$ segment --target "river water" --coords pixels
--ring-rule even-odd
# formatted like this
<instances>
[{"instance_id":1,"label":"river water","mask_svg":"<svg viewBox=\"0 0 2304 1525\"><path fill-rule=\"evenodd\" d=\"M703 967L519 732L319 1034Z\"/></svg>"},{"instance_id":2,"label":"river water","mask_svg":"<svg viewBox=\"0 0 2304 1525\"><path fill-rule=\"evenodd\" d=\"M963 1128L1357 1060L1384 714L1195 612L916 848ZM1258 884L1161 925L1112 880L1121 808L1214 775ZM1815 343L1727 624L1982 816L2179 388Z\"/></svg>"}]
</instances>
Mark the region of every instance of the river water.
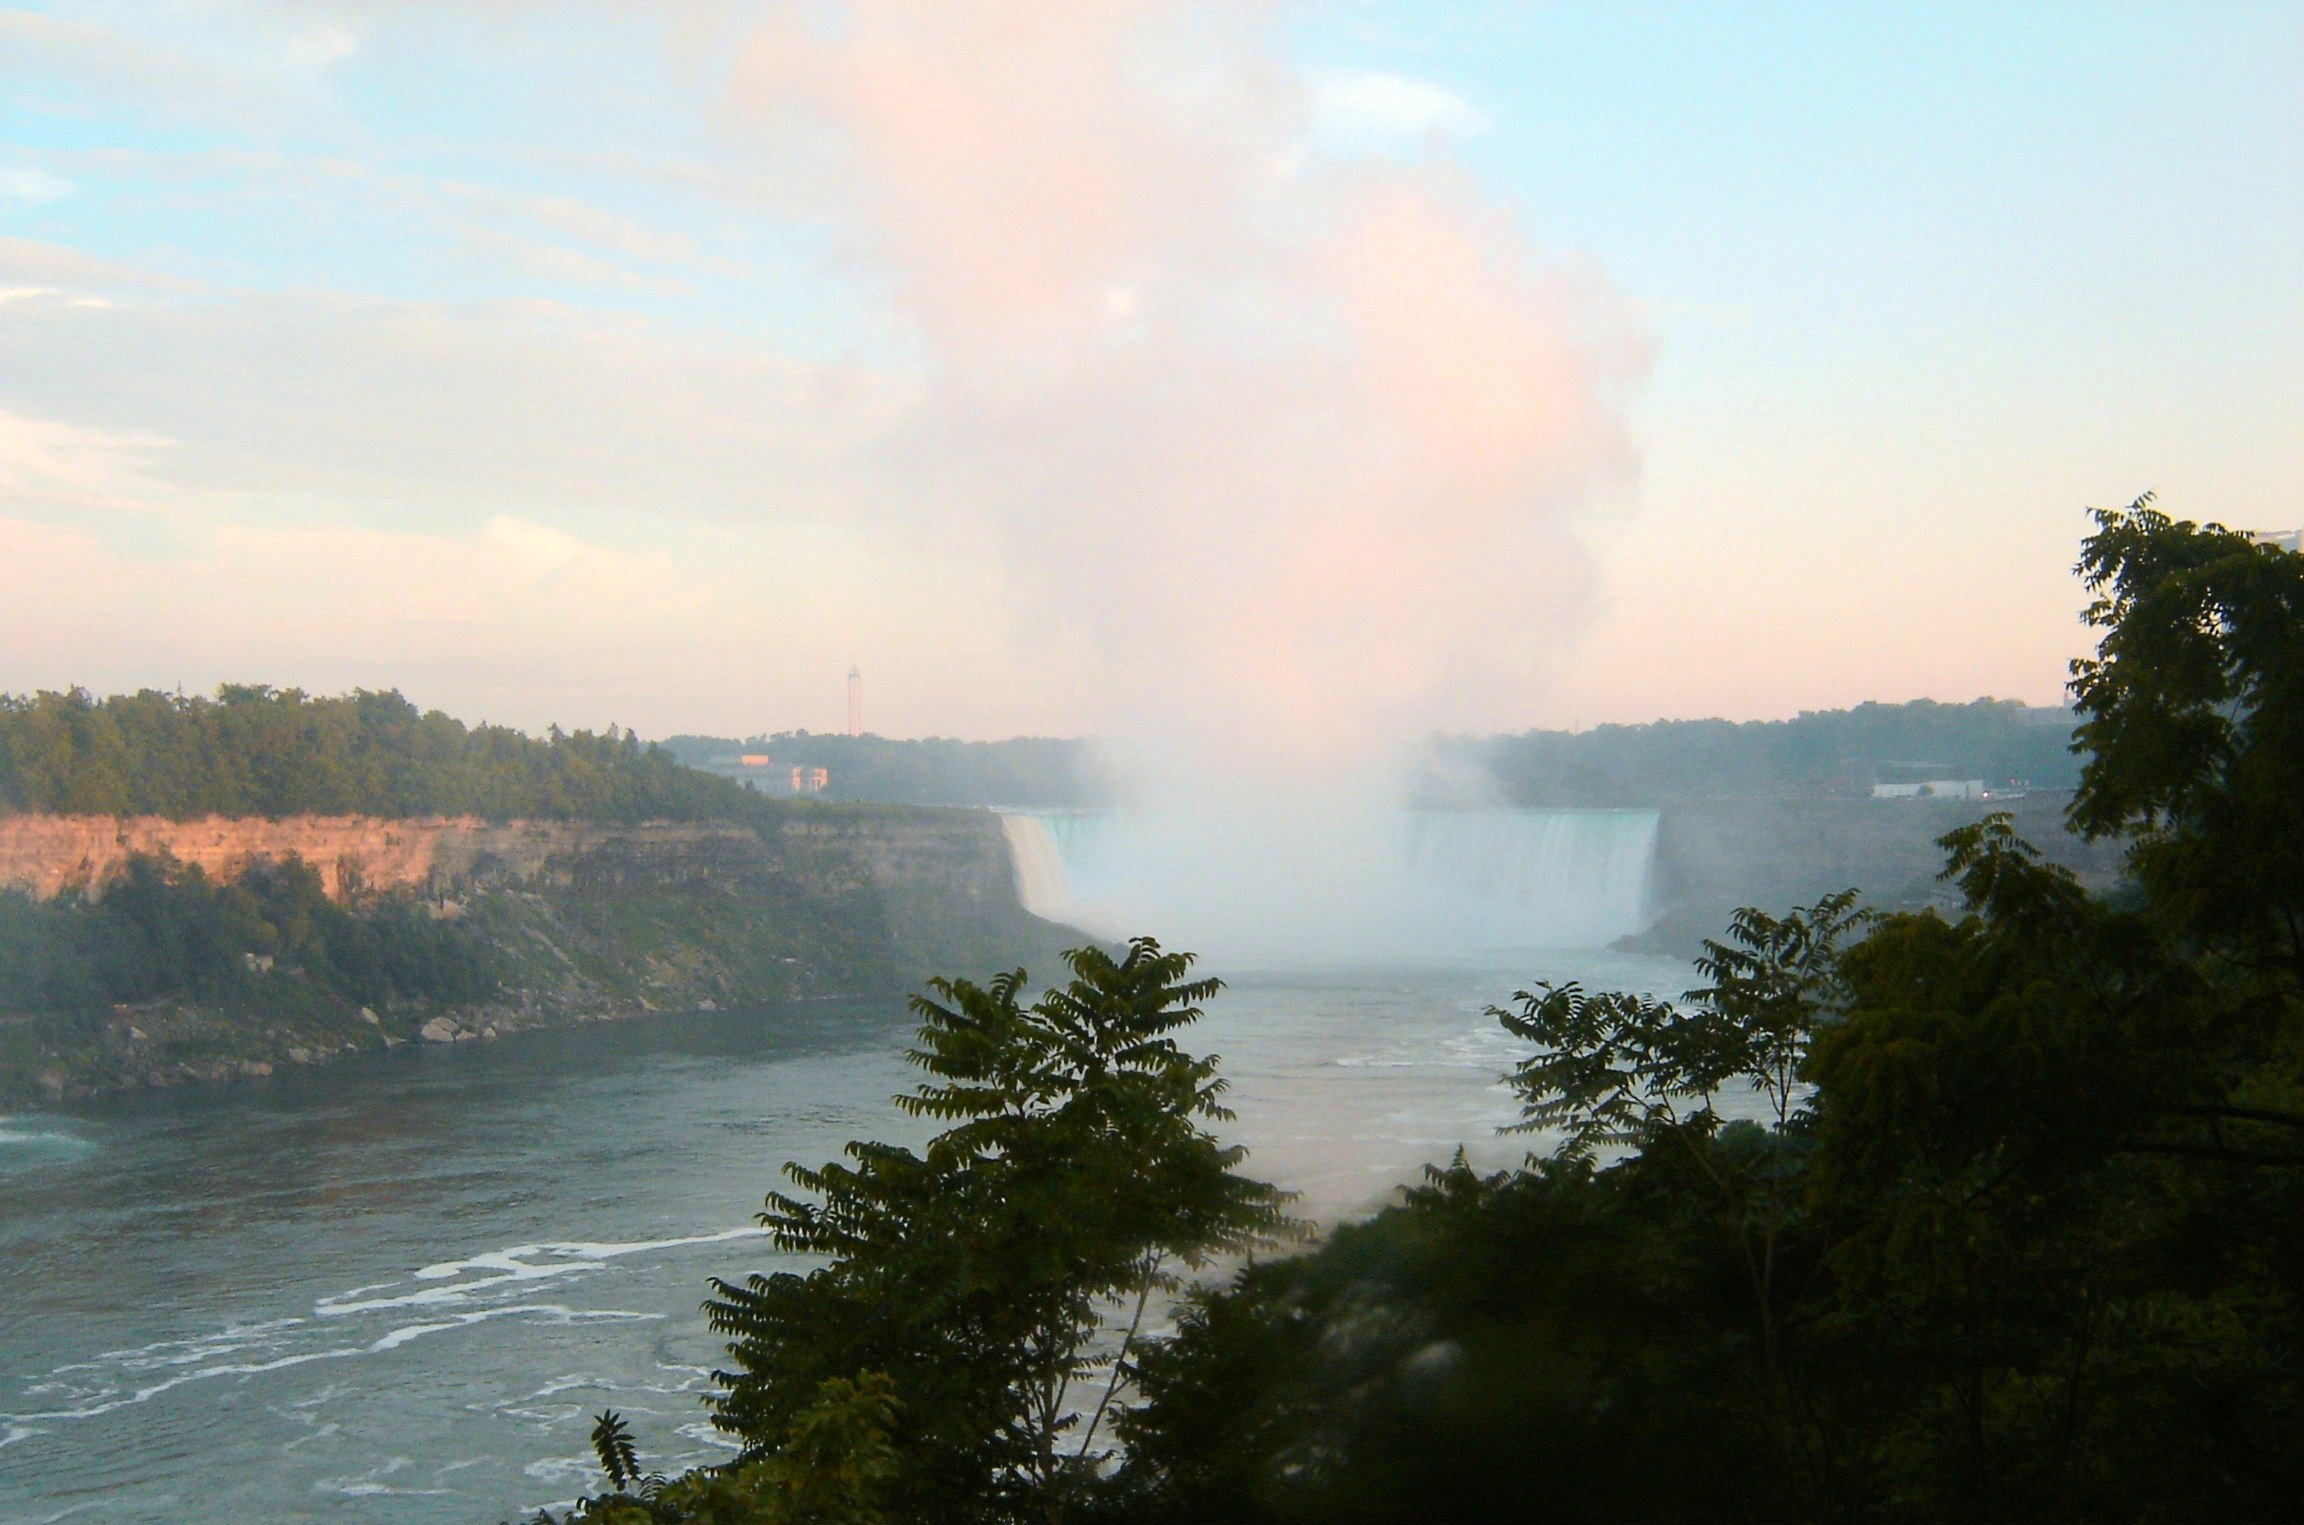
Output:
<instances>
[{"instance_id":1,"label":"river water","mask_svg":"<svg viewBox=\"0 0 2304 1525\"><path fill-rule=\"evenodd\" d=\"M587 1440L592 1414L612 1406L630 1418L647 1465L667 1469L724 1456L701 1403L719 1347L698 1312L710 1275L737 1277L781 1261L749 1222L785 1160L824 1161L852 1137L917 1143L929 1129L889 1103L915 1079L900 1058L913 1024L897 1002L657 1017L445 1048L420 1046L263 1081L136 1099L89 1113L0 1117L0 1520L494 1522L596 1486ZM1186 1042L1222 1053L1252 1171L1302 1192L1301 1211L1324 1222L1368 1210L1461 1144L1484 1166L1516 1162L1526 1142L1496 1136L1513 1109L1497 1078L1519 1051L1483 1009L1537 976L1672 994L1691 982L1684 963L1579 951L1467 962L1445 969L1263 974L1237 978Z\"/></svg>"}]
</instances>

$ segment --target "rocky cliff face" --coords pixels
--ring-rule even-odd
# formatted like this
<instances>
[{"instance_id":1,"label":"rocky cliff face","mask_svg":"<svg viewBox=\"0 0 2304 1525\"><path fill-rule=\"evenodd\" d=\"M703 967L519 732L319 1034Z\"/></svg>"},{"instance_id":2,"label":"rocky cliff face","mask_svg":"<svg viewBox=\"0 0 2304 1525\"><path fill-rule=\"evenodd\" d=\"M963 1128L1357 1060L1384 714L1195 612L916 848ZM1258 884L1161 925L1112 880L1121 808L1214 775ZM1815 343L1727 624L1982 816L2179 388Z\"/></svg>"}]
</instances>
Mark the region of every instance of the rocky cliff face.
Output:
<instances>
[{"instance_id":1,"label":"rocky cliff face","mask_svg":"<svg viewBox=\"0 0 2304 1525\"><path fill-rule=\"evenodd\" d=\"M68 1099L128 1088L252 1074L403 1041L447 1041L651 1011L765 1005L798 999L901 994L934 974L981 977L1019 964L1052 976L1059 951L1081 937L1027 913L1017 898L1005 835L988 811L803 805L759 820L631 823L302 816L277 820L0 816L0 886L47 900L74 888L100 894L136 854L165 855L231 881L256 861L298 857L317 869L329 894L359 907L379 896L414 896L464 928L497 985L485 1003L455 1008L377 999L369 1006L294 990L299 971L251 962L246 1000L164 1000L110 1013L0 1013L0 1097Z\"/></svg>"},{"instance_id":2,"label":"rocky cliff face","mask_svg":"<svg viewBox=\"0 0 2304 1525\"><path fill-rule=\"evenodd\" d=\"M1660 815L1652 899L1659 918L1653 928L1624 943L1648 951L1693 955L1703 937L1719 937L1733 908L1750 905L1775 913L1843 888L1858 888L1875 907L1915 910L1930 904L1954 914L1958 890L1936 879L1945 862L1937 837L1998 810L2011 813L2017 830L2050 861L2069 867L2094 891L2108 890L2120 877L2124 850L2118 842L2086 842L2067 830L2062 819L2069 792L2043 791L2006 801L1823 799L1697 801L1665 806Z\"/></svg>"},{"instance_id":3,"label":"rocky cliff face","mask_svg":"<svg viewBox=\"0 0 2304 1525\"><path fill-rule=\"evenodd\" d=\"M367 891L411 890L436 899L484 886L693 882L731 875L754 879L774 860L801 860L812 873L831 873L888 888L982 898L1014 897L1005 845L994 816L974 810L803 811L770 828L732 821L615 823L545 820L490 822L471 817L389 819L377 817L197 818L26 815L0 816L0 888L16 888L44 900L72 888L103 888L135 854L168 856L221 880L236 878L254 860L296 857L315 867L332 897Z\"/></svg>"}]
</instances>

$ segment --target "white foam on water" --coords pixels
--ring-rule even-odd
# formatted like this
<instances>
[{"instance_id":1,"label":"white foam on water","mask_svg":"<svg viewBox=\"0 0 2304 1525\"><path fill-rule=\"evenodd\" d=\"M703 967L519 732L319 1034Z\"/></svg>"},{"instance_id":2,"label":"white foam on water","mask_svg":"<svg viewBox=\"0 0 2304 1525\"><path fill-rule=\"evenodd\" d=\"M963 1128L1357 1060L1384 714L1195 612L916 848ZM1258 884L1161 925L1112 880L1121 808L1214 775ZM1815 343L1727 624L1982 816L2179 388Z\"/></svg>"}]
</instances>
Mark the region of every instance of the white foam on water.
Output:
<instances>
[{"instance_id":1,"label":"white foam on water","mask_svg":"<svg viewBox=\"0 0 2304 1525\"><path fill-rule=\"evenodd\" d=\"M602 1269L606 1262L637 1254L766 1236L765 1228L744 1226L697 1235L638 1241L553 1241L511 1246L419 1268L410 1274L413 1280L448 1284L385 1296L366 1295L391 1292L400 1281L372 1283L316 1301L314 1315L329 1318L394 1309L436 1307L468 1303L493 1289L584 1274Z\"/></svg>"},{"instance_id":2,"label":"white foam on water","mask_svg":"<svg viewBox=\"0 0 2304 1525\"><path fill-rule=\"evenodd\" d=\"M414 1464L411 1458L393 1455L358 1477L317 1480L312 1491L352 1498L386 1496L420 1497L425 1496L448 1496L450 1489L394 1486L384 1480Z\"/></svg>"},{"instance_id":3,"label":"white foam on water","mask_svg":"<svg viewBox=\"0 0 2304 1525\"><path fill-rule=\"evenodd\" d=\"M87 1361L70 1363L54 1368L54 1373L99 1369L104 1362L140 1369L185 1363L182 1357L168 1352L218 1354L262 1344L259 1338L306 1323L301 1317L289 1317L233 1325L209 1335L161 1340L142 1346L101 1352Z\"/></svg>"},{"instance_id":4,"label":"white foam on water","mask_svg":"<svg viewBox=\"0 0 2304 1525\"><path fill-rule=\"evenodd\" d=\"M380 1353L397 1348L426 1334L464 1327L495 1319L528 1315L539 1316L544 1322L568 1325L592 1322L622 1322L659 1320L665 1316L659 1313L616 1309L573 1309L557 1304L521 1304L462 1313L446 1321L401 1326L392 1330L365 1348L368 1353Z\"/></svg>"},{"instance_id":5,"label":"white foam on water","mask_svg":"<svg viewBox=\"0 0 2304 1525\"><path fill-rule=\"evenodd\" d=\"M724 1450L735 1451L743 1449L741 1442L714 1427L708 1420L687 1422L675 1428L675 1433L696 1443Z\"/></svg>"},{"instance_id":6,"label":"white foam on water","mask_svg":"<svg viewBox=\"0 0 2304 1525\"><path fill-rule=\"evenodd\" d=\"M108 1354L116 1371L126 1374L210 1361L159 1381L133 1387L108 1383L81 1385L51 1381L32 1385L28 1394L67 1393L78 1399L53 1408L0 1415L11 1442L42 1432L38 1422L86 1420L145 1403L187 1385L220 1378L260 1376L313 1363L389 1352L425 1335L466 1327L493 1319L518 1317L559 1325L657 1320L663 1314L623 1309L576 1309L555 1303L525 1302L459 1313L447 1320L399 1326L366 1343L283 1353L266 1360L214 1363L218 1355L254 1348L278 1349L278 1342L175 1340ZM241 1335L258 1328L281 1332L307 1324L303 1319L286 1319L233 1331ZM95 1362L80 1362L56 1371L102 1372L104 1357Z\"/></svg>"},{"instance_id":7,"label":"white foam on water","mask_svg":"<svg viewBox=\"0 0 2304 1525\"><path fill-rule=\"evenodd\" d=\"M539 1458L523 1465L523 1475L541 1482L560 1484L575 1482L588 1486L604 1477L594 1456L586 1452L567 1456Z\"/></svg>"},{"instance_id":8,"label":"white foam on water","mask_svg":"<svg viewBox=\"0 0 2304 1525\"><path fill-rule=\"evenodd\" d=\"M14 1145L85 1148L94 1147L92 1142L58 1125L56 1119L0 1114L0 1146Z\"/></svg>"},{"instance_id":9,"label":"white foam on water","mask_svg":"<svg viewBox=\"0 0 2304 1525\"><path fill-rule=\"evenodd\" d=\"M352 1346L284 1356L268 1362L232 1364L202 1368L127 1392L114 1388L104 1388L91 1395L90 1400L76 1407L0 1415L0 1423L15 1423L28 1420L70 1420L89 1419L143 1403L184 1385L220 1377L258 1375L322 1360L339 1359L365 1353L365 1347Z\"/></svg>"},{"instance_id":10,"label":"white foam on water","mask_svg":"<svg viewBox=\"0 0 2304 1525\"><path fill-rule=\"evenodd\" d=\"M420 1268L412 1274L418 1279L441 1279L459 1275L468 1270L494 1270L509 1269L530 1274L550 1274L548 1270L526 1265L528 1258L550 1255L581 1262L596 1262L650 1251L716 1243L751 1237L764 1237L768 1231L759 1226L742 1226L699 1235L626 1242L562 1241L536 1243L485 1252L466 1260L445 1262Z\"/></svg>"},{"instance_id":11,"label":"white foam on water","mask_svg":"<svg viewBox=\"0 0 2304 1525\"><path fill-rule=\"evenodd\" d=\"M54 1525L59 1522L99 1506L98 1502L82 1502L67 1506L49 1514L36 1517L25 1516L22 1520L22 1525Z\"/></svg>"}]
</instances>

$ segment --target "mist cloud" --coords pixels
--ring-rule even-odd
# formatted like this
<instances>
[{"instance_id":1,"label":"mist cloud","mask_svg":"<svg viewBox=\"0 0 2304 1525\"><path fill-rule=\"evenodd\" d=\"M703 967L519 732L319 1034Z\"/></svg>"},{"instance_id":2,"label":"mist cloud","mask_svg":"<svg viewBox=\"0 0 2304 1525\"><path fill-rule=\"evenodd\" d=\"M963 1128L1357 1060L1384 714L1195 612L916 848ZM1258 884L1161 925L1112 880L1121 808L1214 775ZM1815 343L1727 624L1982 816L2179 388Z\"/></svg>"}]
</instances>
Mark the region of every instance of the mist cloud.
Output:
<instances>
[{"instance_id":1,"label":"mist cloud","mask_svg":"<svg viewBox=\"0 0 2304 1525\"><path fill-rule=\"evenodd\" d=\"M968 5L872 0L763 27L746 41L731 81L734 122L771 154L809 167L818 207L910 326L925 372L920 402L880 446L880 462L923 518L967 526L995 545L1021 605L1095 651L1107 683L1083 723L1126 738L1180 737L1228 770L1360 754L1405 729L1523 714L1548 655L1583 616L1589 568L1572 531L1575 515L1628 476L1632 461L1618 408L1643 359L1621 304L1598 283L1543 257L1432 141L1411 161L1342 157L1317 145L1321 84L1281 63L1266 17L1234 9L1134 0Z\"/></svg>"},{"instance_id":2,"label":"mist cloud","mask_svg":"<svg viewBox=\"0 0 2304 1525\"><path fill-rule=\"evenodd\" d=\"M155 249L73 247L42 223L0 241L0 515L54 596L3 613L10 684L48 684L61 651L83 651L72 676L171 679L185 651L167 588L216 611L190 676L412 682L431 700L541 724L564 705L511 673L550 665L555 625L483 597L464 616L356 577L369 533L404 576L478 588L516 575L491 525L546 527L625 558L661 546L684 591L634 614L603 585L594 618L644 626L611 705L646 728L822 723L806 701L861 659L894 730L1090 732L1167 743L1204 774L1266 776L1349 757L1429 726L1524 721L1559 639L1584 619L1589 573L1574 521L1631 470L1618 410L1643 361L1621 303L1594 278L1550 257L1448 157L1478 108L1414 79L1297 68L1265 9L1087 0L1070 4L908 4L687 10L676 27L647 7L587 13L596 35L671 47L653 62L615 55L698 131L692 155L551 135L552 117L453 167L341 135L270 130L204 147L53 151L25 163L86 188L57 204L167 205L206 229L246 207L400 239L408 290L349 290ZM286 70L331 123L341 71L466 42L503 63L541 11L457 14L383 4L323 10L238 9L247 46L198 55L259 76L321 34L360 37ZM272 637L277 548L313 525L334 533L311 585L331 588L293 640ZM178 59L181 36L113 15L30 41L107 58ZM198 104L207 96L115 70L126 99ZM513 161L585 167L586 182L502 172Z\"/></svg>"}]
</instances>

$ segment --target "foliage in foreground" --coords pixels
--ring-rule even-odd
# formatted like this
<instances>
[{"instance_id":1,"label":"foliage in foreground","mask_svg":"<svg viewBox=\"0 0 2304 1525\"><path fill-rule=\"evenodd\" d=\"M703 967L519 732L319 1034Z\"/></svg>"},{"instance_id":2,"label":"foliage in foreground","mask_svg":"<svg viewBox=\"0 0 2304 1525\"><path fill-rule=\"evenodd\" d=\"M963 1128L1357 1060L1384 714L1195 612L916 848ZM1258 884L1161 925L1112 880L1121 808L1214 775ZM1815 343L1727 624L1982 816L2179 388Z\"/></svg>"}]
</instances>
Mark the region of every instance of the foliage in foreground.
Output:
<instances>
[{"instance_id":1,"label":"foliage in foreground","mask_svg":"<svg viewBox=\"0 0 2304 1525\"><path fill-rule=\"evenodd\" d=\"M829 1258L819 1271L717 1283L710 1321L733 1338L714 1423L743 1442L745 1461L782 1453L825 1381L884 1373L901 1395L893 1499L903 1519L1057 1518L1092 1492L1152 1300L1175 1287L1177 1274L1268 1243L1287 1229L1281 1193L1238 1172L1245 1151L1219 1142L1203 1124L1228 1118L1214 1059L1192 1056L1175 1041L1219 983L1190 977L1191 958L1139 938L1119 958L1093 947L1067 954L1073 979L1024 1006L1022 970L983 985L941 980L913 1004L923 1023L911 1060L932 1078L900 1102L908 1111L952 1125L919 1153L882 1144L851 1144L848 1163L787 1170L808 1198L771 1195L765 1220L780 1248Z\"/></svg>"},{"instance_id":2,"label":"foliage in foreground","mask_svg":"<svg viewBox=\"0 0 2304 1525\"><path fill-rule=\"evenodd\" d=\"M621 1418L611 1411L599 1417L591 1440L613 1492L583 1500L565 1518L565 1525L890 1525L884 1505L899 1468L889 1436L899 1408L891 1381L882 1374L868 1373L856 1379L828 1378L796 1418L786 1443L776 1451L721 1468L699 1469L672 1480L641 1472L636 1446ZM557 1525L548 1510L536 1516L537 1525Z\"/></svg>"},{"instance_id":3,"label":"foliage in foreground","mask_svg":"<svg viewBox=\"0 0 2304 1525\"><path fill-rule=\"evenodd\" d=\"M780 1248L823 1258L820 1269L716 1283L708 1318L732 1339L713 1422L743 1447L734 1463L664 1483L644 1478L620 1424L604 1415L594 1441L616 1493L584 1502L571 1518L586 1525L648 1521L823 1522L1061 1520L1090 1507L1111 1461L1110 1426L1126 1408L1147 1314L1191 1272L1289 1236L1284 1194L1239 1172L1245 1151L1219 1142L1204 1125L1228 1118L1215 1062L1177 1043L1220 983L1190 977L1192 958L1139 938L1119 954L1088 947L1067 954L1072 979L1026 1006L1022 970L984 984L939 980L912 1004L923 1022L910 1060L930 1078L898 1103L949 1126L919 1153L879 1143L851 1143L847 1162L786 1169L805 1196L771 1195L763 1219Z\"/></svg>"},{"instance_id":4,"label":"foliage in foreground","mask_svg":"<svg viewBox=\"0 0 2304 1525\"><path fill-rule=\"evenodd\" d=\"M1457 1162L1310 1255L1248 1265L1225 1287L1187 1290L1172 1339L1124 1338L1107 1368L1120 1453L1100 1456L1065 1385L1093 1370L1100 1304L1154 1286L1162 1250L1187 1262L1272 1234L1279 1208L1192 1119L1214 1117L1212 1063L1140 1045L1184 1019L1209 987L1145 942L1122 962L1079 954L1069 1004L1019 1009L1014 985L944 987L924 1005L922 1111L959 1123L923 1156L858 1144L851 1165L793 1174L818 1200L771 1199L780 1241L833 1259L822 1271L722 1287L714 1315L736 1338L719 1417L747 1448L727 1477L793 1462L834 1381L891 1383L879 1493L839 1503L848 1521L1409 1522L1460 1520L2220 1521L2289 1518L2304 1480L2304 822L2304 559L2135 508L2103 515L2083 561L2105 642L2074 683L2092 756L2073 810L2081 829L2130 842L2134 888L2095 900L1993 817L1942 839L1966 912L1860 919L1845 895L1779 915L1742 912L1698 966L1709 984L1679 1001L1540 984L1494 1014L1532 1050L1509 1078L1549 1152L1490 1177ZM699 1479L592 1506L594 1520L786 1520L774 1498L745 1514L662 1502Z\"/></svg>"},{"instance_id":5,"label":"foliage in foreground","mask_svg":"<svg viewBox=\"0 0 2304 1525\"><path fill-rule=\"evenodd\" d=\"M2288 1517L2304 1479L2304 947L2304 560L2138 506L2104 516L2082 562L2105 643L2075 674L2090 759L2073 812L2081 829L2128 839L2137 885L2114 905L2092 899L1994 817L1943 839L1965 916L1895 915L1859 928L1839 896L1779 918L1746 911L1699 965L1712 983L1683 1002L1539 985L1497 1016L1537 1049L1510 1078L1555 1148L1520 1172L1437 1171L1397 1209L1340 1233L1316 1255L1251 1268L1226 1290L1194 1295L1177 1339L1145 1358L1115 1512L1144 1521L1403 1521L1437 1519L2253 1520Z\"/></svg>"}]
</instances>

